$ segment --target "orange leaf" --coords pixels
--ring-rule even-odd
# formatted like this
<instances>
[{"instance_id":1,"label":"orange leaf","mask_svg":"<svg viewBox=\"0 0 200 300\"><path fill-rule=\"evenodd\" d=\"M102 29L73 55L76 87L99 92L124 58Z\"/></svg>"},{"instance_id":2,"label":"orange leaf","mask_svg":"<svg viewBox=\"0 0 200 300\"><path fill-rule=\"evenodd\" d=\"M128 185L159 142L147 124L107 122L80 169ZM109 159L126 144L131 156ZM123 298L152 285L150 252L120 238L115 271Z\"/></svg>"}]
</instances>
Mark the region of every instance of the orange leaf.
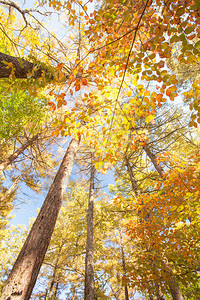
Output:
<instances>
[{"instance_id":1,"label":"orange leaf","mask_svg":"<svg viewBox=\"0 0 200 300\"><path fill-rule=\"evenodd\" d=\"M56 68L56 69L61 70L63 68L64 64L62 63L58 63L58 64Z\"/></svg>"},{"instance_id":2,"label":"orange leaf","mask_svg":"<svg viewBox=\"0 0 200 300\"><path fill-rule=\"evenodd\" d=\"M79 84L75 87L75 91L79 91L81 87L80 88L80 84Z\"/></svg>"},{"instance_id":3,"label":"orange leaf","mask_svg":"<svg viewBox=\"0 0 200 300\"><path fill-rule=\"evenodd\" d=\"M159 103L162 99L163 97L163 94L157 94L156 99Z\"/></svg>"},{"instance_id":4,"label":"orange leaf","mask_svg":"<svg viewBox=\"0 0 200 300\"><path fill-rule=\"evenodd\" d=\"M79 73L82 73L83 72L83 68L81 67L79 67L78 70Z\"/></svg>"},{"instance_id":5,"label":"orange leaf","mask_svg":"<svg viewBox=\"0 0 200 300\"><path fill-rule=\"evenodd\" d=\"M81 83L84 85L87 85L88 82L86 78L82 78L84 79L81 79Z\"/></svg>"},{"instance_id":6,"label":"orange leaf","mask_svg":"<svg viewBox=\"0 0 200 300\"><path fill-rule=\"evenodd\" d=\"M58 108L62 107L63 101L61 100L59 100L57 105L57 109Z\"/></svg>"},{"instance_id":7,"label":"orange leaf","mask_svg":"<svg viewBox=\"0 0 200 300\"><path fill-rule=\"evenodd\" d=\"M169 87L166 91L166 95L169 96L170 96L171 92L171 89Z\"/></svg>"}]
</instances>

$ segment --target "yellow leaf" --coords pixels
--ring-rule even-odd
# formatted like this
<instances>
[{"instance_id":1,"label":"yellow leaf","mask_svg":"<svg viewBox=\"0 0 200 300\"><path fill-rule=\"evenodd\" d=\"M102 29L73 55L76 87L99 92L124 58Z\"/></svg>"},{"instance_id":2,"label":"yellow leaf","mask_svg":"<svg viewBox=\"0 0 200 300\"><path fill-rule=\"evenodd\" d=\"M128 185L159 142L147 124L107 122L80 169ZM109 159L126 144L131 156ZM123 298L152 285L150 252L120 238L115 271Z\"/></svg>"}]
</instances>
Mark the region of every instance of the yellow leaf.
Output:
<instances>
[{"instance_id":1,"label":"yellow leaf","mask_svg":"<svg viewBox=\"0 0 200 300\"><path fill-rule=\"evenodd\" d=\"M126 94L128 98L129 97L132 95L132 91L130 89L129 92L128 90Z\"/></svg>"}]
</instances>

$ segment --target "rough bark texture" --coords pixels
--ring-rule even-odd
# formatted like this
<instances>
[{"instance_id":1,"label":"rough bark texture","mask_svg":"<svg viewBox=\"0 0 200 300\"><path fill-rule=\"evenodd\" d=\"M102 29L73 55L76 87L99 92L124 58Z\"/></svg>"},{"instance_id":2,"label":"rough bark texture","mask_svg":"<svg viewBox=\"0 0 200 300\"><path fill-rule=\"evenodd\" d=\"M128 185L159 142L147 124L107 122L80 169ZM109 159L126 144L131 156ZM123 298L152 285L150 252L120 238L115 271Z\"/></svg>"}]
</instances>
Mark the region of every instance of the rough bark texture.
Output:
<instances>
[{"instance_id":1,"label":"rough bark texture","mask_svg":"<svg viewBox=\"0 0 200 300\"><path fill-rule=\"evenodd\" d=\"M89 196L88 206L87 221L87 236L86 249L85 270L85 285L84 296L84 300L95 300L94 282L93 263L93 218L94 188L94 179L95 169L94 165L91 165L90 185Z\"/></svg>"},{"instance_id":2,"label":"rough bark texture","mask_svg":"<svg viewBox=\"0 0 200 300\"><path fill-rule=\"evenodd\" d=\"M169 265L166 261L162 261L165 268L167 272L169 277L168 282L168 283L172 297L173 300L184 300L184 296L183 296L178 284L175 278Z\"/></svg>"},{"instance_id":3,"label":"rough bark texture","mask_svg":"<svg viewBox=\"0 0 200 300\"><path fill-rule=\"evenodd\" d=\"M171 275L169 283L169 286L170 290L173 300L184 300L184 296L182 294L177 282L176 281L173 275Z\"/></svg>"},{"instance_id":4,"label":"rough bark texture","mask_svg":"<svg viewBox=\"0 0 200 300\"><path fill-rule=\"evenodd\" d=\"M25 150L30 146L37 140L38 136L38 134L35 135L25 143L17 150L15 152L2 162L0 164L0 176L4 170L11 164L12 164L17 157L21 154L22 154L24 150Z\"/></svg>"},{"instance_id":5,"label":"rough bark texture","mask_svg":"<svg viewBox=\"0 0 200 300\"><path fill-rule=\"evenodd\" d=\"M151 160L151 161L153 164L155 168L159 174L162 179L165 179L166 176L163 170L163 169L160 164L159 165L156 159L156 156L151 152L146 143L145 146L143 148L145 151L147 155Z\"/></svg>"},{"instance_id":6,"label":"rough bark texture","mask_svg":"<svg viewBox=\"0 0 200 300\"><path fill-rule=\"evenodd\" d=\"M42 72L47 72L47 70L45 70L39 67L35 64L20 58L14 57L0 52L0 78L8 78L13 75L17 78L25 79L31 76L31 78L38 78L42 76ZM12 64L10 67L8 63Z\"/></svg>"},{"instance_id":7,"label":"rough bark texture","mask_svg":"<svg viewBox=\"0 0 200 300\"><path fill-rule=\"evenodd\" d=\"M63 197L72 169L74 159L80 142L73 138L69 145L59 169L53 182L38 216L35 221L19 255L15 263L3 290L1 300L28 300L30 296L35 283L42 263L48 246L50 242L51 237L56 221L62 202Z\"/></svg>"}]
</instances>

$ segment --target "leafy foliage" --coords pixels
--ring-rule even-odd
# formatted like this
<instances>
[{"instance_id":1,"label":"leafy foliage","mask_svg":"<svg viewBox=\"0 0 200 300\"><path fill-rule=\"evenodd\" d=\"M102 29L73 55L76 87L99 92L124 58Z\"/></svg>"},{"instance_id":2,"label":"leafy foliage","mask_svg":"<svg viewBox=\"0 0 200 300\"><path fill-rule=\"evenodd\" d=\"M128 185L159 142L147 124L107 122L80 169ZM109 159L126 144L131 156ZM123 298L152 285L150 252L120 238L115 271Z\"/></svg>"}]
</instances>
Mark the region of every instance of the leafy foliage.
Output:
<instances>
[{"instance_id":1,"label":"leafy foliage","mask_svg":"<svg viewBox=\"0 0 200 300\"><path fill-rule=\"evenodd\" d=\"M133 294L136 289L148 297L157 297L160 291L169 298L172 277L184 294L192 299L199 288L199 252L199 176L199 132L197 128L200 121L200 108L199 69L200 53L199 0L183 0L128 1L118 0L97 2L92 6L82 1L39 1L39 5L24 9L11 2L2 0L1 14L0 49L3 53L23 57L34 63L36 68L42 66L43 74L35 80L30 73L26 80L16 80L12 64L6 66L12 70L10 78L1 81L0 91L1 95L0 110L2 157L13 147L12 141L18 140L24 131L32 134L44 126L47 106L54 116L54 128L48 130L57 141L59 134L64 142L71 135L77 138L81 136L85 154L92 149L95 168L101 175L114 170L116 183L111 186L114 197L112 204L102 200L97 201L95 215L95 269L96 293L102 299L123 298L125 286ZM68 202L64 204L45 261L40 278L41 282L47 279L45 289L35 297L43 297L41 293L58 297L59 290L70 289L69 294L81 299L82 295L84 260L84 250L86 236L85 203L87 183L72 183L67 194ZM39 162L48 160L53 167L52 154L33 147L31 163L27 168L26 152L18 170L32 187L39 188L38 174L45 178L45 172ZM4 197L5 215L10 211L12 200ZM54 20L58 27L52 29L48 22ZM87 154L82 166L86 166ZM183 109L177 108L182 102ZM57 28L62 34L56 34ZM41 144L42 150L46 146Z\"/></svg>"}]
</instances>

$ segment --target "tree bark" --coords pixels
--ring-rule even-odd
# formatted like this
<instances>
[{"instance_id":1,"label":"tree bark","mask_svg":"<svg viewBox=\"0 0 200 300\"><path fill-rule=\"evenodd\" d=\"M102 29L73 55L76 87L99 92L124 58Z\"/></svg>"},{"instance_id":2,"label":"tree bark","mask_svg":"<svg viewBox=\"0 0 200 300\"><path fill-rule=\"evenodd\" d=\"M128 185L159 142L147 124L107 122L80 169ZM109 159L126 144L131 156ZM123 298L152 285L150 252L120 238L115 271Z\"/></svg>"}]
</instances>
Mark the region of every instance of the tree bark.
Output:
<instances>
[{"instance_id":1,"label":"tree bark","mask_svg":"<svg viewBox=\"0 0 200 300\"><path fill-rule=\"evenodd\" d=\"M51 237L57 218L62 202L63 197L71 172L76 153L79 145L79 141L73 138L70 143L55 178L47 195L43 205L35 221L11 272L3 289L1 300L27 300L30 298L32 290L34 286L41 266L50 241Z\"/></svg>"},{"instance_id":2,"label":"tree bark","mask_svg":"<svg viewBox=\"0 0 200 300\"><path fill-rule=\"evenodd\" d=\"M168 283L172 297L173 300L184 300L184 296L183 296L178 284L176 281L175 277L174 276L170 267L166 261L163 261L163 265L165 266L166 272L167 272L169 276Z\"/></svg>"},{"instance_id":3,"label":"tree bark","mask_svg":"<svg viewBox=\"0 0 200 300\"><path fill-rule=\"evenodd\" d=\"M176 281L174 276L172 275L170 276L169 285L170 290L173 300L184 300L184 296L182 294L178 284Z\"/></svg>"},{"instance_id":4,"label":"tree bark","mask_svg":"<svg viewBox=\"0 0 200 300\"><path fill-rule=\"evenodd\" d=\"M19 157L19 155L23 153L24 151L25 150L34 143L37 139L39 135L40 134L37 134L35 135L25 143L17 150L15 152L2 162L0 164L0 176L6 168L13 163L15 159Z\"/></svg>"},{"instance_id":5,"label":"tree bark","mask_svg":"<svg viewBox=\"0 0 200 300\"><path fill-rule=\"evenodd\" d=\"M147 155L150 159L154 166L157 171L162 179L165 179L166 176L164 170L163 172L163 167L162 169L161 165L159 165L156 159L156 157L150 150L147 145L146 143L145 146L143 148L145 151Z\"/></svg>"},{"instance_id":6,"label":"tree bark","mask_svg":"<svg viewBox=\"0 0 200 300\"><path fill-rule=\"evenodd\" d=\"M140 195L140 191L137 185L137 183L135 179L133 174L131 165L130 164L129 160L125 155L125 161L128 173L129 173L129 175L131 183L132 189L135 193L136 196L139 196Z\"/></svg>"},{"instance_id":7,"label":"tree bark","mask_svg":"<svg viewBox=\"0 0 200 300\"><path fill-rule=\"evenodd\" d=\"M7 203L8 199L5 198L7 198L14 193L15 193L15 188L16 190L17 185L21 179L22 177L22 175L19 175L13 183L11 187L4 193L3 197L0 198L0 203L2 203L6 201Z\"/></svg>"},{"instance_id":8,"label":"tree bark","mask_svg":"<svg viewBox=\"0 0 200 300\"><path fill-rule=\"evenodd\" d=\"M0 52L0 78L10 78L8 77L13 76L16 78L21 79L25 79L29 77L30 75L30 77L35 79L41 77L43 72L47 72L48 70L47 69L43 69L37 65L31 62L25 60L21 58L11 56Z\"/></svg>"},{"instance_id":9,"label":"tree bark","mask_svg":"<svg viewBox=\"0 0 200 300\"><path fill-rule=\"evenodd\" d=\"M121 246L122 258L122 262L124 274L125 275L127 271L126 268L125 256L124 253L123 246ZM125 300L129 300L128 290L128 286L125 280L124 288L125 296ZM122 245L122 240L121 243Z\"/></svg>"},{"instance_id":10,"label":"tree bark","mask_svg":"<svg viewBox=\"0 0 200 300\"><path fill-rule=\"evenodd\" d=\"M54 297L56 297L58 286L58 281L56 279L57 272L59 260L62 248L62 244L59 249L58 255L56 260L55 265L54 267L52 276L49 288L49 290L45 299L57 299Z\"/></svg>"},{"instance_id":11,"label":"tree bark","mask_svg":"<svg viewBox=\"0 0 200 300\"><path fill-rule=\"evenodd\" d=\"M94 180L95 168L93 164L91 164L90 183L89 198L88 203L87 224L87 237L86 248L85 269L85 283L84 296L84 300L95 300L94 282L93 261L93 216L94 196Z\"/></svg>"}]
</instances>

